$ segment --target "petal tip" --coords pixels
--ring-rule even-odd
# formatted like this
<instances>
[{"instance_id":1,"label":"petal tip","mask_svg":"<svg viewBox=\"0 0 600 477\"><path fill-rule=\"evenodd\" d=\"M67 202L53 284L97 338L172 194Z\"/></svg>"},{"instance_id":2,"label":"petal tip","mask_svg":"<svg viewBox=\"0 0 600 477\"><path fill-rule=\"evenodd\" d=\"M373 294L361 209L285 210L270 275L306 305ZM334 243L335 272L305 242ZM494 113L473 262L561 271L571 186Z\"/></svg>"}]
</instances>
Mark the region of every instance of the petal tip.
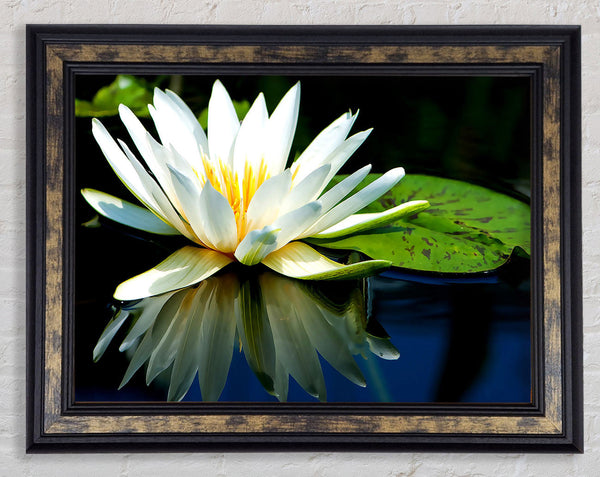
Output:
<instances>
[{"instance_id":1,"label":"petal tip","mask_svg":"<svg viewBox=\"0 0 600 477\"><path fill-rule=\"evenodd\" d=\"M120 284L115 290L113 294L113 298L119 301L127 301L132 299L133 298L129 298L126 292Z\"/></svg>"},{"instance_id":2,"label":"petal tip","mask_svg":"<svg viewBox=\"0 0 600 477\"><path fill-rule=\"evenodd\" d=\"M213 83L213 89L212 87L213 95L215 91L226 92L228 91L226 89L222 82L218 79Z\"/></svg>"},{"instance_id":3,"label":"petal tip","mask_svg":"<svg viewBox=\"0 0 600 477\"><path fill-rule=\"evenodd\" d=\"M128 106L124 105L126 104L121 103L120 105L119 103L118 110L120 115L132 113Z\"/></svg>"}]
</instances>

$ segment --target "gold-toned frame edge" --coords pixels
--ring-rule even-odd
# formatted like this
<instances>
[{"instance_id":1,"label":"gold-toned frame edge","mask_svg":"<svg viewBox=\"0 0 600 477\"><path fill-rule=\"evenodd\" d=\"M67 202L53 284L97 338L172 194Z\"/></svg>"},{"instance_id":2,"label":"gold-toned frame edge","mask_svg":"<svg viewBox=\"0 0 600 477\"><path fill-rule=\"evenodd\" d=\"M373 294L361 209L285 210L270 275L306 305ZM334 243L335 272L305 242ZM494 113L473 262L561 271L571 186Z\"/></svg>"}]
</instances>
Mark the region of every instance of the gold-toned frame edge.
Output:
<instances>
[{"instance_id":1,"label":"gold-toned frame edge","mask_svg":"<svg viewBox=\"0 0 600 477\"><path fill-rule=\"evenodd\" d=\"M563 397L560 252L560 104L560 82L561 50L557 45L509 46L400 46L392 45L363 47L342 46L248 45L225 46L48 43L45 52L47 78L46 91L46 197L45 284L43 310L45 321L43 349L45 367L43 371L43 431L45 435L145 433L281 433L333 433L428 434L559 435L563 433ZM534 64L543 65L543 228L543 299L544 321L543 331L545 377L543 394L544 414L540 416L428 415L312 415L304 414L234 415L221 414L203 415L64 415L62 411L63 327L63 283L64 249L63 210L55 205L63 202L64 156L63 128L65 113L63 106L64 62L95 62L108 57L113 61L132 64L145 62L218 64L229 63L276 63L317 62L340 63L451 64L455 63Z\"/></svg>"}]
</instances>

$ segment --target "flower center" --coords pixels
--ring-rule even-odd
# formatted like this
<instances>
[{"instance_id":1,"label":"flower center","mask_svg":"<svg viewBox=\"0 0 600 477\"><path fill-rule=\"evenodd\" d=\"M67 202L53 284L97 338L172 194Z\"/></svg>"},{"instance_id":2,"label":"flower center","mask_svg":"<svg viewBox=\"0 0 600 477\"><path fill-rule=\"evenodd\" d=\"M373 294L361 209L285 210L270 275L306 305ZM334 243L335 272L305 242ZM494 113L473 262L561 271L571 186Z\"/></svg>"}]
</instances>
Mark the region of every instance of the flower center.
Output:
<instances>
[{"instance_id":1,"label":"flower center","mask_svg":"<svg viewBox=\"0 0 600 477\"><path fill-rule=\"evenodd\" d=\"M216 162L211 162L207 156L203 154L202 159L204 170L204 174L200 178L203 187L208 180L213 187L227 199L234 213L237 229L238 244L244 238L248 231L246 218L247 210L252 198L260 186L270 177L263 157L257 167L246 160L244 166L243 172L241 178L237 172L233 172L231 167L225 163L220 159Z\"/></svg>"}]
</instances>

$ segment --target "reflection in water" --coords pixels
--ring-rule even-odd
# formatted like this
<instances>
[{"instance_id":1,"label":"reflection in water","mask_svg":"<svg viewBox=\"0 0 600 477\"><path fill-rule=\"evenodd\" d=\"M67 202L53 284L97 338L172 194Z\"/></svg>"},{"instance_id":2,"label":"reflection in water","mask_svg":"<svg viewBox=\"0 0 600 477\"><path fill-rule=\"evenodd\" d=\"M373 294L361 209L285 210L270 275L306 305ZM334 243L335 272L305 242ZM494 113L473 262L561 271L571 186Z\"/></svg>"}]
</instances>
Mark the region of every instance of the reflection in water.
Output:
<instances>
[{"instance_id":1,"label":"reflection in water","mask_svg":"<svg viewBox=\"0 0 600 477\"><path fill-rule=\"evenodd\" d=\"M203 401L217 401L224 389L235 346L241 348L248 364L266 391L282 401L287 400L289 375L308 393L322 401L326 401L326 387L318 354L352 383L365 387L366 381L354 358L358 353L367 359L371 353L384 359L397 359L400 355L381 328L373 325L369 329L379 329L378 336L366 331L368 315L364 281L346 281L334 283L302 282L266 271L256 274L230 273L211 277L196 286L148 298L122 306L102 334L94 350L94 360L99 360L123 324L131 317L132 324L118 350L127 352L131 359L120 386L124 386L145 363L147 385L169 367L168 400L179 401L186 395L197 373Z\"/></svg>"}]
</instances>

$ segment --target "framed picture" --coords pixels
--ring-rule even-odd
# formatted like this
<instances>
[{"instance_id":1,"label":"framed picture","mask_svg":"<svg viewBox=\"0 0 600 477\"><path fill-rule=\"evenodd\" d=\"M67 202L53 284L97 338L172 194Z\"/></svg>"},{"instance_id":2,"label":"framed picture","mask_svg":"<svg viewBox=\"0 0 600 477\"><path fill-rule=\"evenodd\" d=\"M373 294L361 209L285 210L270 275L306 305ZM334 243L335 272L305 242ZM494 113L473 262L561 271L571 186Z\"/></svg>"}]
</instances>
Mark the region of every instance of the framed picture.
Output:
<instances>
[{"instance_id":1,"label":"framed picture","mask_svg":"<svg viewBox=\"0 0 600 477\"><path fill-rule=\"evenodd\" d=\"M174 450L402 450L582 452L581 208L580 203L580 29L574 26L439 27L61 26L27 26L28 335L27 452Z\"/></svg>"}]
</instances>

